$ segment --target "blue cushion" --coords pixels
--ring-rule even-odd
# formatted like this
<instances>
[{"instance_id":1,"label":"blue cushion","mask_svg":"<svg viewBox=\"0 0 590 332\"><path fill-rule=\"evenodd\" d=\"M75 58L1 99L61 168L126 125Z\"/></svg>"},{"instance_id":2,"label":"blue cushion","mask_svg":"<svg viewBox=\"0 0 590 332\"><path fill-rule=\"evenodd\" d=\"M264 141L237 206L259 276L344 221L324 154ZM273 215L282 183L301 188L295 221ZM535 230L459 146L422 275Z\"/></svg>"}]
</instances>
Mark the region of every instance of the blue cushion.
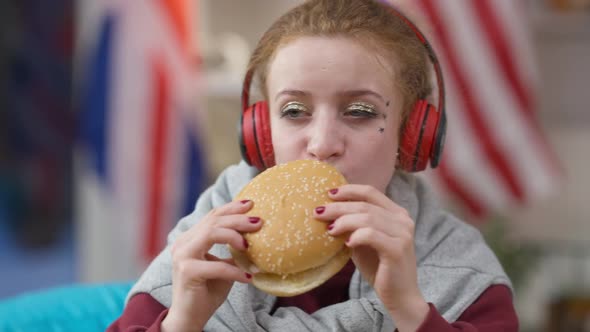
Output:
<instances>
[{"instance_id":1,"label":"blue cushion","mask_svg":"<svg viewBox=\"0 0 590 332\"><path fill-rule=\"evenodd\" d=\"M125 298L133 282L119 283L78 285L53 288L45 290L27 293L0 301L0 331L7 332L15 332L46 331L50 332L73 331L104 331L122 312Z\"/></svg>"}]
</instances>

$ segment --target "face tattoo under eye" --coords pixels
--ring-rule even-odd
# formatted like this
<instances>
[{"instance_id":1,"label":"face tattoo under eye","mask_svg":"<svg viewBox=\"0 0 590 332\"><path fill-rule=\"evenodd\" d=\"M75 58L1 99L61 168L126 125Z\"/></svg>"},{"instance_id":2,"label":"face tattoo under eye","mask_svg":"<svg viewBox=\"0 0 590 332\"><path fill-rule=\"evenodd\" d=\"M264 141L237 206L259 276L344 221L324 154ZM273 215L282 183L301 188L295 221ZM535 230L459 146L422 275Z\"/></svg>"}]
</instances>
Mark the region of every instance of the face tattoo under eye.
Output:
<instances>
[{"instance_id":1,"label":"face tattoo under eye","mask_svg":"<svg viewBox=\"0 0 590 332\"><path fill-rule=\"evenodd\" d=\"M286 117L293 118L299 117L302 113L307 112L307 109L305 105L299 102L291 101L293 102L289 102L282 108L280 116L282 118Z\"/></svg>"}]
</instances>

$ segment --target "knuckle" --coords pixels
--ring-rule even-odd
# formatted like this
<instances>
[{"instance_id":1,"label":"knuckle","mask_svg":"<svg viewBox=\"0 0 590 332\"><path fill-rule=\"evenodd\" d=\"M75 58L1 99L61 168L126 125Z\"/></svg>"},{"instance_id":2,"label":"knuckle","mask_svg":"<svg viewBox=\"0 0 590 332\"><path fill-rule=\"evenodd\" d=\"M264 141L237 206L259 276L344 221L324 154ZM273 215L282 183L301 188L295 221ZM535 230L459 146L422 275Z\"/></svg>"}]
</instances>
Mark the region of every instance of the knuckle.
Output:
<instances>
[{"instance_id":1,"label":"knuckle","mask_svg":"<svg viewBox=\"0 0 590 332\"><path fill-rule=\"evenodd\" d=\"M402 253L406 253L412 251L414 248L414 242L412 234L408 232L403 232L399 237L399 244L398 242L399 249Z\"/></svg>"},{"instance_id":2,"label":"knuckle","mask_svg":"<svg viewBox=\"0 0 590 332\"><path fill-rule=\"evenodd\" d=\"M218 207L214 207L216 208L212 208L209 212L209 215L214 216L220 215L219 214L219 209Z\"/></svg>"},{"instance_id":3,"label":"knuckle","mask_svg":"<svg viewBox=\"0 0 590 332\"><path fill-rule=\"evenodd\" d=\"M411 235L406 235L406 236L402 242L402 248L404 252L406 252L412 249L414 245L412 239Z\"/></svg>"},{"instance_id":4,"label":"knuckle","mask_svg":"<svg viewBox=\"0 0 590 332\"><path fill-rule=\"evenodd\" d=\"M372 186L368 185L364 185L361 187L361 191L364 195L368 196L372 194L374 189Z\"/></svg>"},{"instance_id":5,"label":"knuckle","mask_svg":"<svg viewBox=\"0 0 590 332\"><path fill-rule=\"evenodd\" d=\"M175 272L179 275L187 275L189 271L190 267L187 261L182 259L178 259L174 261L173 268Z\"/></svg>"},{"instance_id":6,"label":"knuckle","mask_svg":"<svg viewBox=\"0 0 590 332\"><path fill-rule=\"evenodd\" d=\"M415 223L408 217L402 219L408 230L409 231L413 234L415 230Z\"/></svg>"},{"instance_id":7,"label":"knuckle","mask_svg":"<svg viewBox=\"0 0 590 332\"><path fill-rule=\"evenodd\" d=\"M359 234L361 238L369 240L373 238L377 235L377 231L375 229L366 227L368 228L363 228Z\"/></svg>"},{"instance_id":8,"label":"knuckle","mask_svg":"<svg viewBox=\"0 0 590 332\"><path fill-rule=\"evenodd\" d=\"M409 218L410 216L410 215L407 209L403 208L401 208L399 212L401 215Z\"/></svg>"},{"instance_id":9,"label":"knuckle","mask_svg":"<svg viewBox=\"0 0 590 332\"><path fill-rule=\"evenodd\" d=\"M393 250L390 254L391 259L395 262L397 262L401 261L404 255L403 253L404 251L400 249L401 250Z\"/></svg>"},{"instance_id":10,"label":"knuckle","mask_svg":"<svg viewBox=\"0 0 590 332\"><path fill-rule=\"evenodd\" d=\"M183 247L184 241L181 240L183 239L179 237L176 241L174 241L170 247L170 251L172 258L179 257L181 253Z\"/></svg>"},{"instance_id":11,"label":"knuckle","mask_svg":"<svg viewBox=\"0 0 590 332\"><path fill-rule=\"evenodd\" d=\"M403 209L397 214L399 220L402 225L406 226L407 229L413 231L415 227L415 224L413 220L407 211L408 210Z\"/></svg>"},{"instance_id":12,"label":"knuckle","mask_svg":"<svg viewBox=\"0 0 590 332\"><path fill-rule=\"evenodd\" d=\"M365 225L369 225L371 221L371 217L368 213L364 213L359 217L361 222ZM371 231L373 229L368 229L368 231Z\"/></svg>"},{"instance_id":13,"label":"knuckle","mask_svg":"<svg viewBox=\"0 0 590 332\"><path fill-rule=\"evenodd\" d=\"M170 246L170 253L173 259L177 254L178 252L178 244L179 243L175 242Z\"/></svg>"},{"instance_id":14,"label":"knuckle","mask_svg":"<svg viewBox=\"0 0 590 332\"><path fill-rule=\"evenodd\" d=\"M370 204L369 204L366 202L359 202L358 204L358 208L361 212L366 213L368 213L370 210Z\"/></svg>"},{"instance_id":15,"label":"knuckle","mask_svg":"<svg viewBox=\"0 0 590 332\"><path fill-rule=\"evenodd\" d=\"M392 249L389 253L389 255L393 261L399 262L399 261L403 260L406 255L407 251L407 241L401 240L402 241L397 241L393 244Z\"/></svg>"},{"instance_id":16,"label":"knuckle","mask_svg":"<svg viewBox=\"0 0 590 332\"><path fill-rule=\"evenodd\" d=\"M175 249L173 253L172 254L172 263L174 267L176 267L180 265L185 261L184 259L184 255L181 254L180 249Z\"/></svg>"},{"instance_id":17,"label":"knuckle","mask_svg":"<svg viewBox=\"0 0 590 332\"><path fill-rule=\"evenodd\" d=\"M193 236L210 236L211 233L215 227L216 219L218 218L208 218L207 221L200 224L198 229L194 234Z\"/></svg>"}]
</instances>

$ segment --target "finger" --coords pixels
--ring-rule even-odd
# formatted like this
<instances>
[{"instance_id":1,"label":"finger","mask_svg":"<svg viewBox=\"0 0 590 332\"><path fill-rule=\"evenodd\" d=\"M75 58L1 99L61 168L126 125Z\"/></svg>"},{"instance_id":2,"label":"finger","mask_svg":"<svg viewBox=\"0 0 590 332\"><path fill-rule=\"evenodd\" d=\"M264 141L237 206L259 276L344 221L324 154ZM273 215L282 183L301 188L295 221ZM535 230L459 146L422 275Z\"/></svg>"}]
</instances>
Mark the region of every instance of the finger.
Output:
<instances>
[{"instance_id":1,"label":"finger","mask_svg":"<svg viewBox=\"0 0 590 332\"><path fill-rule=\"evenodd\" d=\"M204 259L205 256L214 244L226 244L237 250L242 251L246 249L247 244L243 236L237 231L226 228L218 228L210 227L212 228L203 229L203 232L197 234L194 238L187 241L176 246L173 255L179 258L188 257L200 259Z\"/></svg>"},{"instance_id":2,"label":"finger","mask_svg":"<svg viewBox=\"0 0 590 332\"><path fill-rule=\"evenodd\" d=\"M384 194L372 186L368 185L352 184L348 184L337 188L331 189L328 193L330 198L336 201L363 201L393 211L403 208L394 202Z\"/></svg>"},{"instance_id":3,"label":"finger","mask_svg":"<svg viewBox=\"0 0 590 332\"><path fill-rule=\"evenodd\" d=\"M376 206L372 205L368 208L361 208L358 210L367 211L358 213L350 212L355 209L343 209L339 211L333 212L331 203L326 209L327 220L333 220L327 229L334 230L343 227L342 231L352 231L357 228L368 227L373 227L395 237L397 232L404 231L413 234L415 224L408 214L403 211L392 212Z\"/></svg>"},{"instance_id":4,"label":"finger","mask_svg":"<svg viewBox=\"0 0 590 332\"><path fill-rule=\"evenodd\" d=\"M373 212L375 213L379 210L383 210L383 208L374 205L363 201L347 201L345 202L338 202L330 203L324 206L319 206L314 209L313 214L314 218L323 221L330 221L335 220L343 215L352 214L369 213Z\"/></svg>"},{"instance_id":5,"label":"finger","mask_svg":"<svg viewBox=\"0 0 590 332\"><path fill-rule=\"evenodd\" d=\"M206 260L211 261L215 261L224 262L233 265L235 265L234 260L233 258L220 258L209 253L208 252L205 256Z\"/></svg>"},{"instance_id":6,"label":"finger","mask_svg":"<svg viewBox=\"0 0 590 332\"><path fill-rule=\"evenodd\" d=\"M387 216L382 216L376 217L373 215L365 213L360 213L358 214L348 214L340 217L332 223L328 225L328 233L333 236L338 236L343 234L350 233L362 228L370 228L393 237L398 236L407 236L412 232L405 225L398 223L390 221L392 220Z\"/></svg>"},{"instance_id":7,"label":"finger","mask_svg":"<svg viewBox=\"0 0 590 332\"><path fill-rule=\"evenodd\" d=\"M175 266L176 271L185 278L206 280L217 279L231 281L237 281L247 283L251 281L252 275L243 271L236 266L235 265L220 261L212 261L192 260L185 260Z\"/></svg>"},{"instance_id":8,"label":"finger","mask_svg":"<svg viewBox=\"0 0 590 332\"><path fill-rule=\"evenodd\" d=\"M251 209L254 205L253 201L249 200L241 200L239 201L233 201L225 204L219 207L213 208L207 215L218 216L237 214L241 214L245 213Z\"/></svg>"},{"instance_id":9,"label":"finger","mask_svg":"<svg viewBox=\"0 0 590 332\"><path fill-rule=\"evenodd\" d=\"M212 217L215 218L213 227L226 228L235 230L241 232L241 233L254 232L260 229L262 225L262 221L259 217L237 214L239 215L231 215Z\"/></svg>"},{"instance_id":10,"label":"finger","mask_svg":"<svg viewBox=\"0 0 590 332\"><path fill-rule=\"evenodd\" d=\"M218 208L214 208L206 215L202 221L194 225L186 231L180 234L175 241L173 245L173 249L182 245L186 242L190 242L199 236L210 223L214 223L220 219L217 218L222 218L229 215L240 215L240 216L250 210L253 206L253 202L249 200L243 200L241 201L234 201L226 204ZM256 223L249 222L253 224L252 226L246 225L248 224L243 225L249 232L256 228ZM243 220L250 220L248 216L243 216Z\"/></svg>"},{"instance_id":11,"label":"finger","mask_svg":"<svg viewBox=\"0 0 590 332\"><path fill-rule=\"evenodd\" d=\"M367 246L375 249L381 258L391 260L398 261L407 251L412 249L413 243L412 238L400 237L391 237L384 233L371 228L362 228L353 232L346 241L346 245L351 248L355 248L361 246Z\"/></svg>"}]
</instances>

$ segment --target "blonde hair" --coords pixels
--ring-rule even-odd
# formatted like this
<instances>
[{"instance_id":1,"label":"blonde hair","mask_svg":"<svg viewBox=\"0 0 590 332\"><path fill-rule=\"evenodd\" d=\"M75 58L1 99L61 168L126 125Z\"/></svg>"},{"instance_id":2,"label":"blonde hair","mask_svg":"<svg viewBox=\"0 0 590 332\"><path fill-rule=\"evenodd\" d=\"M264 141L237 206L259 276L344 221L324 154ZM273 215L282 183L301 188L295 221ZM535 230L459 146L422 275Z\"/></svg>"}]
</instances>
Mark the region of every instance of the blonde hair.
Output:
<instances>
[{"instance_id":1,"label":"blonde hair","mask_svg":"<svg viewBox=\"0 0 590 332\"><path fill-rule=\"evenodd\" d=\"M267 97L266 79L268 74L268 67L278 49L283 45L299 37L308 36L345 37L350 38L373 49L386 60L394 59L398 62L390 61L390 66L394 71L394 85L400 89L403 100L402 123L406 120L408 115L416 101L427 97L431 91L431 85L429 80L426 49L417 37L415 31L397 15L393 14L388 6L372 0L309 0L289 11L278 19L265 33L260 40L251 57L247 71L255 73L255 78L259 82L262 94Z\"/></svg>"}]
</instances>

